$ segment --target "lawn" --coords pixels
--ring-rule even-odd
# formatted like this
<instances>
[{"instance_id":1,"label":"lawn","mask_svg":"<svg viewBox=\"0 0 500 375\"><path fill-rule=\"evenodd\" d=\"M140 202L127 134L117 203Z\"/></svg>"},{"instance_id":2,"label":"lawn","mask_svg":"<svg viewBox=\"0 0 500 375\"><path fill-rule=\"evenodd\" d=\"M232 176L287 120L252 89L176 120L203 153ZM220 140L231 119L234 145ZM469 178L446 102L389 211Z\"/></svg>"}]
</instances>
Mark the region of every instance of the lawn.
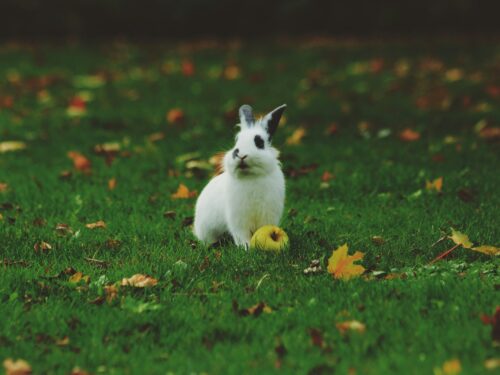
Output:
<instances>
[{"instance_id":1,"label":"lawn","mask_svg":"<svg viewBox=\"0 0 500 375\"><path fill-rule=\"evenodd\" d=\"M8 358L27 360L35 374L166 374L244 374L291 373L330 374L458 374L494 373L492 359L498 358L498 328L486 323L499 304L498 258L460 247L432 265L428 263L452 246L451 228L467 234L474 245L498 245L500 216L498 127L500 120L498 68L500 59L499 43L470 40L365 42L316 39L260 43L225 43L135 44L122 42L95 44L0 44L0 362ZM274 137L287 178L286 209L280 226L290 235L290 249L279 255L237 248L228 240L211 249L197 243L190 229L196 197L173 199L180 183L199 193L213 173L212 155L233 147L238 106L249 102L261 114L287 102L286 118ZM365 274L347 281L336 279L325 270L333 250L346 243L351 253L362 251ZM123 279L140 273L156 279L158 284L144 288L120 285ZM321 259L322 273L304 275L312 259ZM442 187L425 185L442 177ZM359 321L346 330L341 323Z\"/></svg>"}]
</instances>

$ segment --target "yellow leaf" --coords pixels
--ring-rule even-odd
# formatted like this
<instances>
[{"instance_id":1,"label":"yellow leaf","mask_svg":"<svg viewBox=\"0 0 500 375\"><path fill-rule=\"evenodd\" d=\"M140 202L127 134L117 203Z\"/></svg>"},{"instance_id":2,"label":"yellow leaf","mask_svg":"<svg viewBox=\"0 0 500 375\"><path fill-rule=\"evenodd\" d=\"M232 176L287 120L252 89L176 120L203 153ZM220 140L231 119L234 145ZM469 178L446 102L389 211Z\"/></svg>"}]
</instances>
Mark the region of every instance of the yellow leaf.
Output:
<instances>
[{"instance_id":1,"label":"yellow leaf","mask_svg":"<svg viewBox=\"0 0 500 375\"><path fill-rule=\"evenodd\" d=\"M0 154L13 151L17 151L25 149L27 146L25 142L19 141L3 141L5 142L0 142Z\"/></svg>"},{"instance_id":2,"label":"yellow leaf","mask_svg":"<svg viewBox=\"0 0 500 375\"><path fill-rule=\"evenodd\" d=\"M364 333L366 329L366 326L362 323L356 320L350 320L352 321L347 321L339 323L336 324L337 329L342 333L344 333L348 331L355 331L360 333Z\"/></svg>"},{"instance_id":3,"label":"yellow leaf","mask_svg":"<svg viewBox=\"0 0 500 375\"><path fill-rule=\"evenodd\" d=\"M31 367L28 362L24 361L26 360L19 359L15 361L10 358L7 358L3 363L5 370L6 375L27 375L32 373L32 371Z\"/></svg>"},{"instance_id":4,"label":"yellow leaf","mask_svg":"<svg viewBox=\"0 0 500 375\"><path fill-rule=\"evenodd\" d=\"M81 272L77 272L70 276L68 281L75 284L80 282L81 281L85 281L83 282L87 283L90 281L90 277L87 275L85 275Z\"/></svg>"},{"instance_id":5,"label":"yellow leaf","mask_svg":"<svg viewBox=\"0 0 500 375\"><path fill-rule=\"evenodd\" d=\"M348 247L346 243L337 249L332 252L332 256L328 260L328 271L334 278L338 279L347 280L353 277L356 277L362 274L365 270L364 266L359 265L355 265L354 262L363 259L364 254L358 251L353 255L348 255Z\"/></svg>"},{"instance_id":6,"label":"yellow leaf","mask_svg":"<svg viewBox=\"0 0 500 375\"><path fill-rule=\"evenodd\" d=\"M455 230L451 227L452 233L453 234L449 237L455 244L460 245L465 248L468 249L472 248L473 244L470 241L467 235Z\"/></svg>"},{"instance_id":7,"label":"yellow leaf","mask_svg":"<svg viewBox=\"0 0 500 375\"><path fill-rule=\"evenodd\" d=\"M472 250L480 252L484 254L492 256L496 256L500 255L500 248L493 246L487 245L483 245L481 246L472 248Z\"/></svg>"},{"instance_id":8,"label":"yellow leaf","mask_svg":"<svg viewBox=\"0 0 500 375\"><path fill-rule=\"evenodd\" d=\"M493 370L499 368L500 368L500 358L493 358L486 360L484 363L484 367L489 370Z\"/></svg>"},{"instance_id":9,"label":"yellow leaf","mask_svg":"<svg viewBox=\"0 0 500 375\"><path fill-rule=\"evenodd\" d=\"M286 143L286 144L291 145L297 145L301 143L303 138L306 134L306 129L303 127L298 127L292 134L292 135L287 138Z\"/></svg>"},{"instance_id":10,"label":"yellow leaf","mask_svg":"<svg viewBox=\"0 0 500 375\"><path fill-rule=\"evenodd\" d=\"M138 288L142 288L155 286L158 282L157 280L149 276L141 274L136 274L129 278L123 278L121 282L122 287L123 286L130 286Z\"/></svg>"},{"instance_id":11,"label":"yellow leaf","mask_svg":"<svg viewBox=\"0 0 500 375\"><path fill-rule=\"evenodd\" d=\"M426 190L430 190L428 191L434 190L438 192L441 192L443 183L443 177L440 177L432 181L426 181Z\"/></svg>"},{"instance_id":12,"label":"yellow leaf","mask_svg":"<svg viewBox=\"0 0 500 375\"><path fill-rule=\"evenodd\" d=\"M453 359L445 362L443 364L441 368L434 368L434 374L437 375L458 375L461 371L461 364L459 360L457 359Z\"/></svg>"},{"instance_id":13,"label":"yellow leaf","mask_svg":"<svg viewBox=\"0 0 500 375\"><path fill-rule=\"evenodd\" d=\"M100 220L94 223L90 223L86 224L86 226L88 229L105 228L106 228L106 223L104 221Z\"/></svg>"},{"instance_id":14,"label":"yellow leaf","mask_svg":"<svg viewBox=\"0 0 500 375\"><path fill-rule=\"evenodd\" d=\"M173 199L185 199L194 197L198 194L197 193L196 191L189 191L189 190L184 184L180 184L176 193L172 194L171 197Z\"/></svg>"}]
</instances>

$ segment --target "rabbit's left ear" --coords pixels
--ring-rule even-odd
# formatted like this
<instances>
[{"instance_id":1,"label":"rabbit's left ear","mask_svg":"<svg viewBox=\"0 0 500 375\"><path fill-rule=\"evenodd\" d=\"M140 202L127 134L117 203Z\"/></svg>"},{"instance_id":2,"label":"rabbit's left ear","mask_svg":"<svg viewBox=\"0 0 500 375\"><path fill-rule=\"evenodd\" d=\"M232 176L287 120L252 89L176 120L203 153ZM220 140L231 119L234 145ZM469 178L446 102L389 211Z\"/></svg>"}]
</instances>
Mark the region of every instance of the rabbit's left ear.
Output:
<instances>
[{"instance_id":1,"label":"rabbit's left ear","mask_svg":"<svg viewBox=\"0 0 500 375\"><path fill-rule=\"evenodd\" d=\"M274 134L278 126L280 120L284 111L286 108L286 104L283 104L275 109L269 113L261 120L261 124L268 133L270 137L271 138Z\"/></svg>"},{"instance_id":2,"label":"rabbit's left ear","mask_svg":"<svg viewBox=\"0 0 500 375\"><path fill-rule=\"evenodd\" d=\"M240 107L239 110L240 124L248 128L254 126L255 122L255 121L252 108L250 105L245 104Z\"/></svg>"}]
</instances>

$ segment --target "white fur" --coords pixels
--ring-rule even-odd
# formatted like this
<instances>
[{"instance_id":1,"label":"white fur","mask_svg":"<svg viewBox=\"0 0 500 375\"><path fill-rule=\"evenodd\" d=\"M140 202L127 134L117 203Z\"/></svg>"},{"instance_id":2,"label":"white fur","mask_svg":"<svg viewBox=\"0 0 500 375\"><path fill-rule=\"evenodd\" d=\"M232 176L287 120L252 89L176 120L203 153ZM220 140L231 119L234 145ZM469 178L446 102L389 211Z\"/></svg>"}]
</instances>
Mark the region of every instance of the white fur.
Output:
<instances>
[{"instance_id":1,"label":"white fur","mask_svg":"<svg viewBox=\"0 0 500 375\"><path fill-rule=\"evenodd\" d=\"M212 179L202 191L196 203L194 225L194 233L198 239L208 244L214 243L226 232L230 233L236 245L248 247L253 233L263 225L278 225L283 212L285 196L285 180L278 157L279 152L270 145L265 119L249 125L242 121L240 133L236 136L236 146L226 153L224 159L224 172ZM254 139L257 134L265 141L264 149L259 149L255 144ZM243 170L239 168L240 160L244 155L248 155L244 160L248 167ZM233 156L234 149L239 149L238 157Z\"/></svg>"}]
</instances>

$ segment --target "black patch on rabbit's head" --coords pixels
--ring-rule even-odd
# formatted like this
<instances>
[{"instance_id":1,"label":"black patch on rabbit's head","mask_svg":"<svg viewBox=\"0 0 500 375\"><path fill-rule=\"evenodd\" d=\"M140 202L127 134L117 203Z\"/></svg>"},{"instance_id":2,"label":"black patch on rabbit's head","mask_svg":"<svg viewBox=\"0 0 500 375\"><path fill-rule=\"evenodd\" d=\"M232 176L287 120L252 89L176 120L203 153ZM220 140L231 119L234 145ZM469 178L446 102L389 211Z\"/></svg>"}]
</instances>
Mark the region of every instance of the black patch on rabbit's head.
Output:
<instances>
[{"instance_id":1,"label":"black patch on rabbit's head","mask_svg":"<svg viewBox=\"0 0 500 375\"><path fill-rule=\"evenodd\" d=\"M264 149L265 142L260 135L256 135L254 138L254 142L256 147L259 149Z\"/></svg>"}]
</instances>

